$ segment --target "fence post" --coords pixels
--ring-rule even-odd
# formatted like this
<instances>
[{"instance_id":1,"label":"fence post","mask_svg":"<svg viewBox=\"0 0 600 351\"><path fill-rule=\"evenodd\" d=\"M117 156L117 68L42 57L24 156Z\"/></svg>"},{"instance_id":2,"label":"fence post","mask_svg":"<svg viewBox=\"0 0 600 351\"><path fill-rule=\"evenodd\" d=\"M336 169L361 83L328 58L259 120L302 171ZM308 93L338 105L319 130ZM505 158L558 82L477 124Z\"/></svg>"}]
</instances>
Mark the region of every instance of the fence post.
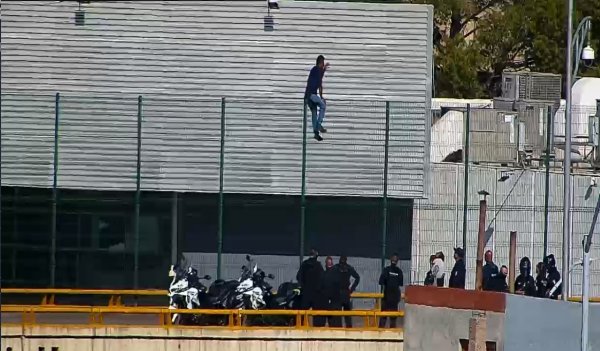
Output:
<instances>
[{"instance_id":1,"label":"fence post","mask_svg":"<svg viewBox=\"0 0 600 351\"><path fill-rule=\"evenodd\" d=\"M301 203L300 236L300 247L299 260L301 265L305 249L305 239L306 205L306 156L307 142L306 138L307 130L307 119L306 121L307 113L307 108L306 101L303 100L303 130L302 153L301 186Z\"/></svg>"},{"instance_id":2,"label":"fence post","mask_svg":"<svg viewBox=\"0 0 600 351\"><path fill-rule=\"evenodd\" d=\"M476 279L475 290L479 291L483 290L483 259L486 242L485 243L486 221L487 203L486 196L489 194L483 190L478 193L483 197L480 201L479 208L479 217L478 240L477 248L476 265Z\"/></svg>"},{"instance_id":3,"label":"fence post","mask_svg":"<svg viewBox=\"0 0 600 351\"><path fill-rule=\"evenodd\" d=\"M387 229L388 207L388 181L389 151L389 140L390 106L390 102L386 101L385 109L386 108L385 114L386 118L385 125L385 135L384 158L384 173L383 196L382 226L382 248L381 267L383 271L385 264L386 255L387 247Z\"/></svg>"},{"instance_id":4,"label":"fence post","mask_svg":"<svg viewBox=\"0 0 600 351\"><path fill-rule=\"evenodd\" d=\"M464 187L463 210L463 234L462 247L466 255L468 219L468 195L469 173L469 159L470 137L470 123L471 105L467 103L467 109L465 118L463 131L464 137L463 153L464 171Z\"/></svg>"},{"instance_id":5,"label":"fence post","mask_svg":"<svg viewBox=\"0 0 600 351\"><path fill-rule=\"evenodd\" d=\"M140 217L141 195L141 156L142 134L142 105L143 101L141 95L138 96L137 121L137 153L136 176L135 210L134 225L134 289L139 288L139 253L140 231Z\"/></svg>"},{"instance_id":6,"label":"fence post","mask_svg":"<svg viewBox=\"0 0 600 351\"><path fill-rule=\"evenodd\" d=\"M548 245L548 237L549 215L549 193L550 185L549 187L550 173L550 157L551 139L553 127L552 107L549 106L547 110L546 133L546 142L545 165L545 182L544 205L544 222L543 245L543 257L547 257Z\"/></svg>"},{"instance_id":7,"label":"fence post","mask_svg":"<svg viewBox=\"0 0 600 351\"><path fill-rule=\"evenodd\" d=\"M53 173L52 201L51 238L50 269L50 286L55 288L56 278L56 258L57 224L57 207L58 195L57 182L59 162L59 131L60 109L60 93L56 93L55 98L55 111L54 146Z\"/></svg>"},{"instance_id":8,"label":"fence post","mask_svg":"<svg viewBox=\"0 0 600 351\"><path fill-rule=\"evenodd\" d=\"M226 100L224 96L221 101L221 119L220 142L220 155L219 178L219 193L218 216L218 232L217 245L218 243L217 252L217 279L220 279L222 275L222 252L223 244L224 206L224 196L223 192L224 182L224 164L225 130L225 118Z\"/></svg>"},{"instance_id":9,"label":"fence post","mask_svg":"<svg viewBox=\"0 0 600 351\"><path fill-rule=\"evenodd\" d=\"M516 249L517 231L510 231L509 252L509 292L514 293L515 291L514 286L515 282L516 266Z\"/></svg>"}]
</instances>

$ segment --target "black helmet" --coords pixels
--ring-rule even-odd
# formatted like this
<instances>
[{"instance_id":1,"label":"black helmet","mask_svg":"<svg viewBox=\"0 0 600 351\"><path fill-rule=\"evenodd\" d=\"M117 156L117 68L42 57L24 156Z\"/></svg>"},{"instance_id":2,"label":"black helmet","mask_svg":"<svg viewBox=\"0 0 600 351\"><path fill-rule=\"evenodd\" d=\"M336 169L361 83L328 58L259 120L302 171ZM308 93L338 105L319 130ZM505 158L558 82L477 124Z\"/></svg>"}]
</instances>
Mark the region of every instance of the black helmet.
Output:
<instances>
[{"instance_id":1,"label":"black helmet","mask_svg":"<svg viewBox=\"0 0 600 351\"><path fill-rule=\"evenodd\" d=\"M523 257L520 261L519 267L520 271L521 274L526 275L530 275L531 269L531 263L529 258L527 257Z\"/></svg>"},{"instance_id":2,"label":"black helmet","mask_svg":"<svg viewBox=\"0 0 600 351\"><path fill-rule=\"evenodd\" d=\"M552 253L544 258L544 264L548 267L552 267L553 269L556 265L555 257Z\"/></svg>"}]
</instances>

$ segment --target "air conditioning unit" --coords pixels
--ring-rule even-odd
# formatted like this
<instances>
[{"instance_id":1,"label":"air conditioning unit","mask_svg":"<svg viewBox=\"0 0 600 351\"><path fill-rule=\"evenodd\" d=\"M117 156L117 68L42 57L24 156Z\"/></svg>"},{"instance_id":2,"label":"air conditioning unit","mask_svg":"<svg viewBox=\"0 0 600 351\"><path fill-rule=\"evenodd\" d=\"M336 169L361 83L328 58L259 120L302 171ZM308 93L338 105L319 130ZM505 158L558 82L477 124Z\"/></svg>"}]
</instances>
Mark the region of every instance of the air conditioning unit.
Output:
<instances>
[{"instance_id":1,"label":"air conditioning unit","mask_svg":"<svg viewBox=\"0 0 600 351\"><path fill-rule=\"evenodd\" d=\"M520 149L519 147L522 143L520 139L524 136L524 124L519 122L518 113L509 110L505 111L493 109L477 109L471 111L470 134L470 161L477 163L489 163L512 164L518 163Z\"/></svg>"},{"instance_id":2,"label":"air conditioning unit","mask_svg":"<svg viewBox=\"0 0 600 351\"><path fill-rule=\"evenodd\" d=\"M562 88L562 79L561 75L544 73L528 72L504 72L502 78L502 98L516 101L525 100L560 101Z\"/></svg>"}]
</instances>

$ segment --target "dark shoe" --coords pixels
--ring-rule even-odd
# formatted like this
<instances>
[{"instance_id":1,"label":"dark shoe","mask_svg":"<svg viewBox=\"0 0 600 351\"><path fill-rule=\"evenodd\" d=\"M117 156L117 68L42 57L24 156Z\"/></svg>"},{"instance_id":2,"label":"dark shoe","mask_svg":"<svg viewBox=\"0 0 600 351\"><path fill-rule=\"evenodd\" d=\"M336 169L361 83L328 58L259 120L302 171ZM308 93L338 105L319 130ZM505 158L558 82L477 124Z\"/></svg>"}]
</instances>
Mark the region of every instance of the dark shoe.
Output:
<instances>
[{"instance_id":1,"label":"dark shoe","mask_svg":"<svg viewBox=\"0 0 600 351\"><path fill-rule=\"evenodd\" d=\"M318 134L320 133L315 133L314 137L317 141L321 141L324 139Z\"/></svg>"},{"instance_id":2,"label":"dark shoe","mask_svg":"<svg viewBox=\"0 0 600 351\"><path fill-rule=\"evenodd\" d=\"M327 133L327 129L321 126L320 129L320 133Z\"/></svg>"}]
</instances>

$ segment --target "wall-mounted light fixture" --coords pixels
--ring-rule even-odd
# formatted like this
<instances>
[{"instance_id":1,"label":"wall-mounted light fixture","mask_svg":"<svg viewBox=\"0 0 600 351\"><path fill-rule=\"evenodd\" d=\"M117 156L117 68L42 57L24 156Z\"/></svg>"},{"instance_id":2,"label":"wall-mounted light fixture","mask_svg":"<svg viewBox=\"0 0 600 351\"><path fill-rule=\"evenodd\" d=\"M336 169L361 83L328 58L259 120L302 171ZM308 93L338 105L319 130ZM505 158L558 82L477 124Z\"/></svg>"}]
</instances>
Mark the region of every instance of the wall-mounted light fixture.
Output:
<instances>
[{"instance_id":1,"label":"wall-mounted light fixture","mask_svg":"<svg viewBox=\"0 0 600 351\"><path fill-rule=\"evenodd\" d=\"M267 0L267 4L268 10L269 11L272 9L279 9L279 0Z\"/></svg>"},{"instance_id":2,"label":"wall-mounted light fixture","mask_svg":"<svg viewBox=\"0 0 600 351\"><path fill-rule=\"evenodd\" d=\"M78 4L78 8L75 10L74 17L74 24L77 26L84 26L85 24L85 12L82 8L81 5L83 4L87 4L91 3L91 0L76 0ZM63 2L66 0L59 0L59 2Z\"/></svg>"},{"instance_id":3,"label":"wall-mounted light fixture","mask_svg":"<svg viewBox=\"0 0 600 351\"><path fill-rule=\"evenodd\" d=\"M270 11L273 9L275 10L279 10L279 0L267 0L267 16L264 17L264 31L266 32L270 32L274 31L275 24L274 17L272 16Z\"/></svg>"}]
</instances>

